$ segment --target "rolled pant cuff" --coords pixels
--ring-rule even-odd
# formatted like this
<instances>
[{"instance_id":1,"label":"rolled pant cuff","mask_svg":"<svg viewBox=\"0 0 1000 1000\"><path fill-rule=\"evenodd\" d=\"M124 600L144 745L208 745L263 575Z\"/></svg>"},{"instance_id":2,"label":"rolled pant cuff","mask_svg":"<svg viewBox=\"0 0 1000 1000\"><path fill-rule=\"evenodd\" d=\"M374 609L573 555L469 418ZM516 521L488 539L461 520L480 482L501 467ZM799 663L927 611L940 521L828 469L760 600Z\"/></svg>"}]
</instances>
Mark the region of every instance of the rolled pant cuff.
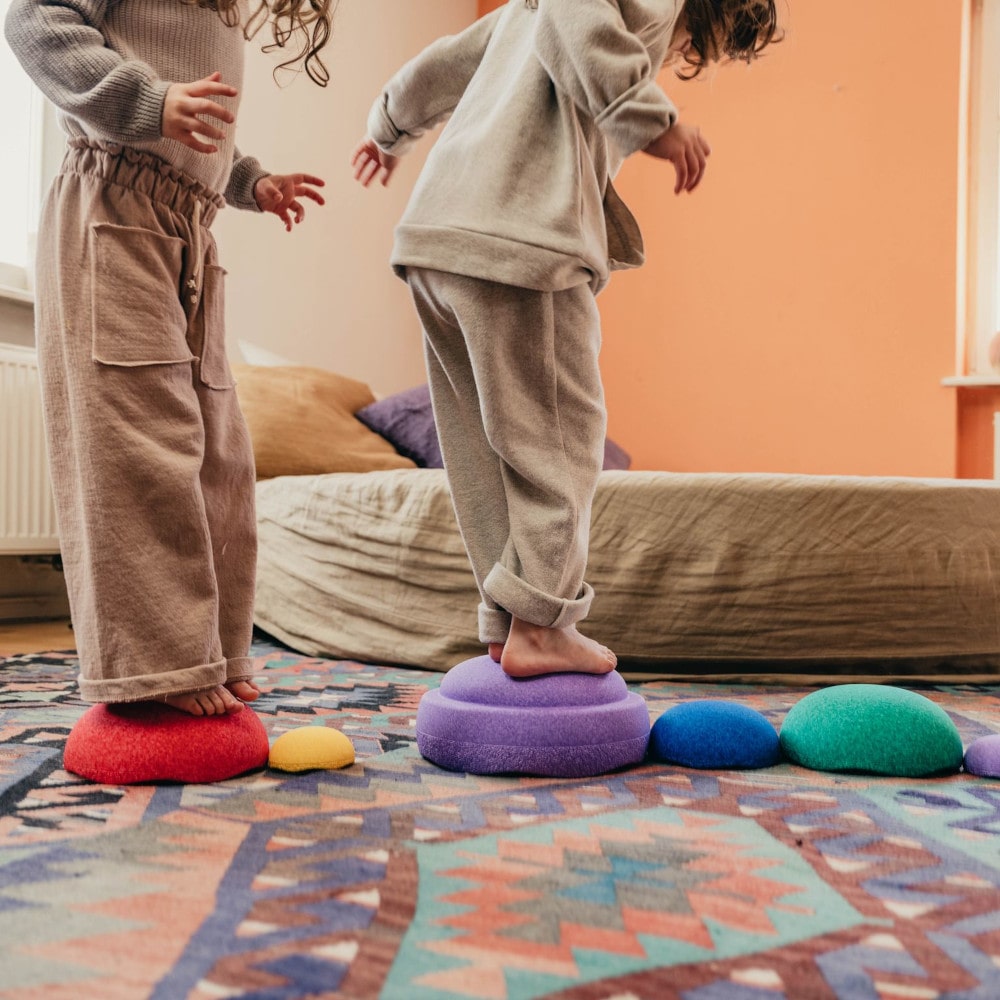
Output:
<instances>
[{"instance_id":1,"label":"rolled pant cuff","mask_svg":"<svg viewBox=\"0 0 1000 1000\"><path fill-rule=\"evenodd\" d=\"M509 633L511 621L511 615L504 610L491 608L481 603L478 609L478 618L479 638L482 643L505 643Z\"/></svg>"},{"instance_id":2,"label":"rolled pant cuff","mask_svg":"<svg viewBox=\"0 0 1000 1000\"><path fill-rule=\"evenodd\" d=\"M226 659L226 683L238 680L247 680L253 677L255 672L254 667L254 658L249 656L243 657L231 657Z\"/></svg>"},{"instance_id":3,"label":"rolled pant cuff","mask_svg":"<svg viewBox=\"0 0 1000 1000\"><path fill-rule=\"evenodd\" d=\"M588 583L583 583L581 595L574 599L557 598L543 592L517 577L500 564L496 564L485 579L483 589L490 598L517 618L538 626L552 628L566 628L582 620L588 615L594 595L592 587Z\"/></svg>"},{"instance_id":4,"label":"rolled pant cuff","mask_svg":"<svg viewBox=\"0 0 1000 1000\"><path fill-rule=\"evenodd\" d=\"M211 688L226 682L227 660L220 660L215 662L194 667L128 677L99 679L86 679L81 676L79 684L81 697L87 702L113 704L162 699L166 696Z\"/></svg>"}]
</instances>

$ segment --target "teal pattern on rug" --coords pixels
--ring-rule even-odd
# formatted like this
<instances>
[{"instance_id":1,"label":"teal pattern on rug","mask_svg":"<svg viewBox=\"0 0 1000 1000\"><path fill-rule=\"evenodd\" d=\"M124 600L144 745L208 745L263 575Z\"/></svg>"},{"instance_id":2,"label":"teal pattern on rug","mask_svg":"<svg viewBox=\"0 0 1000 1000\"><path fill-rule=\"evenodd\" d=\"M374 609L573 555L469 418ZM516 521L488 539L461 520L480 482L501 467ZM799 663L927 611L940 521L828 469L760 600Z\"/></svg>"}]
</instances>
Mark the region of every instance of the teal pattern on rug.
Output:
<instances>
[{"instance_id":1,"label":"teal pattern on rug","mask_svg":"<svg viewBox=\"0 0 1000 1000\"><path fill-rule=\"evenodd\" d=\"M858 925L864 919L791 850L747 820L727 818L692 823L686 813L667 807L554 823L448 844L416 845L420 886L416 917L403 940L383 995L435 1000L466 978L483 981L504 969L504 996L517 1000L641 970L652 964L660 968L752 954ZM589 929L576 944L566 940L573 925Z\"/></svg>"}]
</instances>

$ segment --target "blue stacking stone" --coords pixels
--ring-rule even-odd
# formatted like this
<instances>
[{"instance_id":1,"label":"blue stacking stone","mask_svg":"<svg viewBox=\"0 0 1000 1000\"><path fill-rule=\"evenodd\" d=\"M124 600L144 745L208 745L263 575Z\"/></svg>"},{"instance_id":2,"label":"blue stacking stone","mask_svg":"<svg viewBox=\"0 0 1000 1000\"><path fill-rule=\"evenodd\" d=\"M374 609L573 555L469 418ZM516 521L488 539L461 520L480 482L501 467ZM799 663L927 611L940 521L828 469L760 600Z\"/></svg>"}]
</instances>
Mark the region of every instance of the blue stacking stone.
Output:
<instances>
[{"instance_id":1,"label":"blue stacking stone","mask_svg":"<svg viewBox=\"0 0 1000 1000\"><path fill-rule=\"evenodd\" d=\"M872 684L845 684L814 692L801 699L787 714L780 730L780 742L786 757L804 767L823 771L868 773L902 777L918 777L958 772L964 762L961 736L946 712L925 696L896 687Z\"/></svg>"},{"instance_id":2,"label":"blue stacking stone","mask_svg":"<svg viewBox=\"0 0 1000 1000\"><path fill-rule=\"evenodd\" d=\"M664 712L653 724L650 735L650 756L661 761L699 769L762 768L777 764L781 757L778 733L772 724L759 712L739 703L721 700L700 700L679 704Z\"/></svg>"}]
</instances>

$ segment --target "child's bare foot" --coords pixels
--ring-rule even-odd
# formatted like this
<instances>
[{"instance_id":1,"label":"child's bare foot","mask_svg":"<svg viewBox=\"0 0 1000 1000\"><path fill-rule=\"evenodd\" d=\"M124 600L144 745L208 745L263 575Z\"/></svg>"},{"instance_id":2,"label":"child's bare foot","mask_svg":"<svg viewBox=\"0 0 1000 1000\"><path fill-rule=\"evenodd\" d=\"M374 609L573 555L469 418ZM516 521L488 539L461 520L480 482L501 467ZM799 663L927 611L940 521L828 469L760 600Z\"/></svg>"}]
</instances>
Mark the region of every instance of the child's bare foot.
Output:
<instances>
[{"instance_id":1,"label":"child's bare foot","mask_svg":"<svg viewBox=\"0 0 1000 1000\"><path fill-rule=\"evenodd\" d=\"M560 672L607 673L616 668L617 658L611 650L578 632L575 626L560 629L537 626L516 618L512 622L510 633L502 651L500 662L505 672L512 677L527 677Z\"/></svg>"},{"instance_id":2,"label":"child's bare foot","mask_svg":"<svg viewBox=\"0 0 1000 1000\"><path fill-rule=\"evenodd\" d=\"M241 711L244 707L243 702L235 697L223 684L211 689L168 696L163 699L165 703L179 710L195 716L207 716L231 714Z\"/></svg>"},{"instance_id":3,"label":"child's bare foot","mask_svg":"<svg viewBox=\"0 0 1000 1000\"><path fill-rule=\"evenodd\" d=\"M504 647L504 643L494 642L488 643L488 653L491 659L500 664Z\"/></svg>"},{"instance_id":4,"label":"child's bare foot","mask_svg":"<svg viewBox=\"0 0 1000 1000\"><path fill-rule=\"evenodd\" d=\"M244 702L250 702L256 700L260 694L260 689L254 681L247 679L242 679L225 683L225 688L229 690L234 696Z\"/></svg>"}]
</instances>

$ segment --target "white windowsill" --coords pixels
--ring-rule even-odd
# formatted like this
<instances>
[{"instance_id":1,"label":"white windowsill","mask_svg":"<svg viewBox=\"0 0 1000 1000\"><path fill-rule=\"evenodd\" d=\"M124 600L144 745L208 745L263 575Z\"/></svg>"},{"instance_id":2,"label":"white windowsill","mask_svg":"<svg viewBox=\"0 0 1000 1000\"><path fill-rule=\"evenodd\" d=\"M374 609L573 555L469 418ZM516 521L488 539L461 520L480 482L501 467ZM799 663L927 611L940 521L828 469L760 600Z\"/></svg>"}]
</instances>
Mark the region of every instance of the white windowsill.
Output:
<instances>
[{"instance_id":1,"label":"white windowsill","mask_svg":"<svg viewBox=\"0 0 1000 1000\"><path fill-rule=\"evenodd\" d=\"M34 301L34 294L26 289L0 284L0 299L5 299L29 306L33 305Z\"/></svg>"},{"instance_id":2,"label":"white windowsill","mask_svg":"<svg viewBox=\"0 0 1000 1000\"><path fill-rule=\"evenodd\" d=\"M954 376L943 378L941 384L946 387L1000 387L1000 373L990 373L986 374L974 374Z\"/></svg>"}]
</instances>

